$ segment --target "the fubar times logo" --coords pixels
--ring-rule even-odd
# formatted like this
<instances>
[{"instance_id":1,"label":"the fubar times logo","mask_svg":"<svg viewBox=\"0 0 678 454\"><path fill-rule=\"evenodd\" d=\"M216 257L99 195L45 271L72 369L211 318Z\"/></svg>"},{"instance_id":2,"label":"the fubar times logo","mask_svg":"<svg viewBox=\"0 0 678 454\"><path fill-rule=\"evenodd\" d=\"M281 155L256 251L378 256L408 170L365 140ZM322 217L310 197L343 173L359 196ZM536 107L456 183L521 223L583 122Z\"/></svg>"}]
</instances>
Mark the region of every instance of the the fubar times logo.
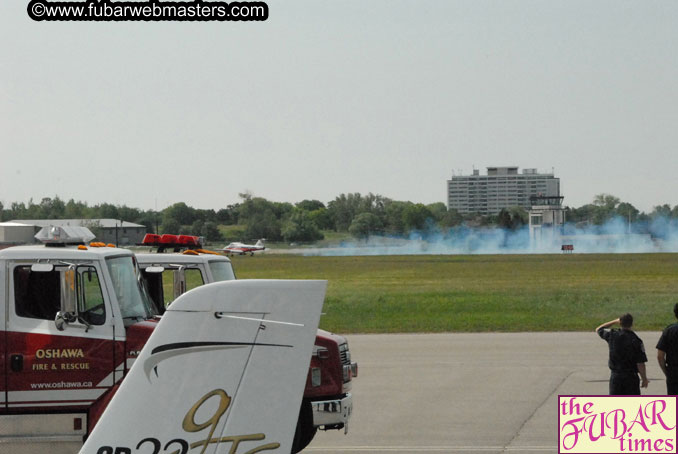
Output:
<instances>
[{"instance_id":1,"label":"the fubar times logo","mask_svg":"<svg viewBox=\"0 0 678 454\"><path fill-rule=\"evenodd\" d=\"M677 433L676 428L678 396L589 396L559 395L558 408L559 454L571 453L586 454L651 453L677 453Z\"/></svg>"}]
</instances>

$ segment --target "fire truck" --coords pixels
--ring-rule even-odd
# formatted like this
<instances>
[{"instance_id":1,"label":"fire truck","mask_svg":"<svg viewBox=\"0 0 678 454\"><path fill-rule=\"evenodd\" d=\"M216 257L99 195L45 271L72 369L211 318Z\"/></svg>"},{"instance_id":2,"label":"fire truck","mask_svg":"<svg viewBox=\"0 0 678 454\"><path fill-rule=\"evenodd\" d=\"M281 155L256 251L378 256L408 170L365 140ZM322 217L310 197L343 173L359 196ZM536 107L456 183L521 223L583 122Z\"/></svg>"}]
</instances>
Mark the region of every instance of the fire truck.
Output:
<instances>
[{"instance_id":1,"label":"fire truck","mask_svg":"<svg viewBox=\"0 0 678 454\"><path fill-rule=\"evenodd\" d=\"M77 453L85 438L91 432L159 322L161 316L144 284L136 258L132 251L100 243L89 243L95 237L85 227L44 227L36 236L45 245L12 247L0 251L0 311L4 316L0 318L0 432L0 452L67 454Z\"/></svg>"},{"instance_id":2,"label":"fire truck","mask_svg":"<svg viewBox=\"0 0 678 454\"><path fill-rule=\"evenodd\" d=\"M358 375L358 364L352 361L347 341L345 337L318 329L308 374L306 385L295 436L293 453L299 452L311 442L318 429L324 430L343 429L347 433L349 420L352 412L352 396L350 392L353 378ZM150 247L153 252L136 254L137 261L145 279L150 296L161 313L178 297L184 293L205 284L237 279L230 260L221 254L201 248L202 241L201 237L182 235L159 235L147 234L141 245Z\"/></svg>"}]
</instances>

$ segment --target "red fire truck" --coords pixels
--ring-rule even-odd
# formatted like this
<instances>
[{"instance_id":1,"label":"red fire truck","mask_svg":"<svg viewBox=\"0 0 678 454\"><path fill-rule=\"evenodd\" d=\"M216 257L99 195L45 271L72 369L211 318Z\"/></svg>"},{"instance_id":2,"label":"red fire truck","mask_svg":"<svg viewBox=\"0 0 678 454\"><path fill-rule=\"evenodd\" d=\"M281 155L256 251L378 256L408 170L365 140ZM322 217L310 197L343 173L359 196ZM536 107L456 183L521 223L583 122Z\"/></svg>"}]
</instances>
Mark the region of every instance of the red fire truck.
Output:
<instances>
[{"instance_id":1,"label":"red fire truck","mask_svg":"<svg viewBox=\"0 0 678 454\"><path fill-rule=\"evenodd\" d=\"M352 361L348 343L344 337L322 330L318 330L310 366L295 438L294 452L298 452L308 445L318 430L344 429L346 433L352 410L352 397L350 393L353 378L357 376L358 364ZM145 278L150 296L161 312L175 299L185 292L202 285L222 281L236 279L231 262L228 258L221 254L201 248L202 239L196 236L176 235L156 235L148 234L141 245L150 247L157 252L145 253L136 253L137 260ZM164 253L169 250L182 252Z\"/></svg>"},{"instance_id":2,"label":"red fire truck","mask_svg":"<svg viewBox=\"0 0 678 454\"><path fill-rule=\"evenodd\" d=\"M0 317L0 359L0 445L15 454L42 452L71 454L78 451L84 439L91 431L158 323L160 315L143 282L136 258L131 251L99 243L84 245L94 238L90 231L79 227L47 227L36 235L46 245L13 247L0 251L0 310L6 317ZM317 346L317 360L324 358L335 347L329 348L335 338L329 337L330 341ZM340 375L354 372L349 361L348 372L342 367ZM339 409L328 406L323 408L330 415ZM314 371L312 367L309 373L313 392ZM351 412L351 400L346 402L345 411Z\"/></svg>"}]
</instances>

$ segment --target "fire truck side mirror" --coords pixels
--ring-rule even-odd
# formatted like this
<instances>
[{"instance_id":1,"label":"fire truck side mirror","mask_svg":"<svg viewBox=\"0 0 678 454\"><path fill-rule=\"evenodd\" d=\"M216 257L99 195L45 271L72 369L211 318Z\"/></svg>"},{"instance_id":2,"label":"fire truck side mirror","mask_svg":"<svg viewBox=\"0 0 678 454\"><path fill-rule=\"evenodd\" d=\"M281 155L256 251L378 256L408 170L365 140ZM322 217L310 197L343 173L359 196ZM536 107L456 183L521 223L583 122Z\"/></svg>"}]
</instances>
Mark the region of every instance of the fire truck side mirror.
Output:
<instances>
[{"instance_id":1,"label":"fire truck side mirror","mask_svg":"<svg viewBox=\"0 0 678 454\"><path fill-rule=\"evenodd\" d=\"M65 325L77 319L77 304L76 281L76 269L75 265L70 265L66 270L61 273L61 310L56 314L55 321L57 329L61 330L65 329Z\"/></svg>"},{"instance_id":2,"label":"fire truck side mirror","mask_svg":"<svg viewBox=\"0 0 678 454\"><path fill-rule=\"evenodd\" d=\"M62 311L58 311L55 317L55 323L56 327L59 331L63 331L67 324L74 322L77 318L72 314L66 313Z\"/></svg>"},{"instance_id":3,"label":"fire truck side mirror","mask_svg":"<svg viewBox=\"0 0 678 454\"><path fill-rule=\"evenodd\" d=\"M63 331L65 328L66 322L67 324L63 311L58 311L55 318L55 323L56 327L59 331Z\"/></svg>"}]
</instances>

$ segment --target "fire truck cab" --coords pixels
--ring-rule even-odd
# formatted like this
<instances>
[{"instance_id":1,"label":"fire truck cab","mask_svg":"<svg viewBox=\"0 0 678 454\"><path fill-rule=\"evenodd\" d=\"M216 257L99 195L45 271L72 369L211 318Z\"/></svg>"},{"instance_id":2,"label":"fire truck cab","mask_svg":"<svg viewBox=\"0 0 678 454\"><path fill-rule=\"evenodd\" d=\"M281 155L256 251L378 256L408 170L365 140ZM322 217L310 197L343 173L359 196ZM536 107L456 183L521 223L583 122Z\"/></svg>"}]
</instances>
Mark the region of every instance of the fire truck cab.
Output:
<instances>
[{"instance_id":1,"label":"fire truck cab","mask_svg":"<svg viewBox=\"0 0 678 454\"><path fill-rule=\"evenodd\" d=\"M3 315L0 320L0 445L14 453L33 452L74 453L79 450L85 436L91 431L134 359L134 353L142 349L140 339L147 338L157 323L157 311L141 283L136 259L131 251L107 246L101 243L83 246L94 237L87 229L75 227L47 227L36 235L47 243L43 246L17 246L0 251L0 310Z\"/></svg>"},{"instance_id":2,"label":"fire truck cab","mask_svg":"<svg viewBox=\"0 0 678 454\"><path fill-rule=\"evenodd\" d=\"M347 342L344 337L322 330L318 330L316 337L294 441L293 453L299 452L309 444L318 430L343 429L346 433L352 410L352 397L350 393L352 380L358 373L357 363L352 362ZM178 252L165 253L161 252L137 253L136 257L146 282L149 293L161 312L183 293L205 284L236 279L230 260L224 255L198 248L201 242L198 237L167 235L147 235L142 244L160 250L180 250L188 244L196 248Z\"/></svg>"}]
</instances>

